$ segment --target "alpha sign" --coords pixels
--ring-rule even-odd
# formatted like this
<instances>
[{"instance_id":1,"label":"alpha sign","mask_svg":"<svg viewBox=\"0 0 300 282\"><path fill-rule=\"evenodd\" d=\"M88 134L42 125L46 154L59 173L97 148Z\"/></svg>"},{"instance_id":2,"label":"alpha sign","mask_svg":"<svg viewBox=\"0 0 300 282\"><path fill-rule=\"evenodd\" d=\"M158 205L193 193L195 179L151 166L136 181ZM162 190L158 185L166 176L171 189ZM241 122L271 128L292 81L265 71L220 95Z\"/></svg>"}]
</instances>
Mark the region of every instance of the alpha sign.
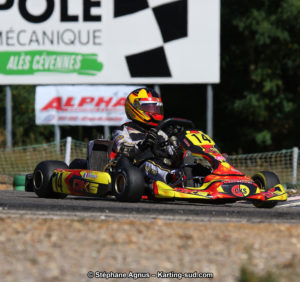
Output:
<instances>
[{"instance_id":1,"label":"alpha sign","mask_svg":"<svg viewBox=\"0 0 300 282\"><path fill-rule=\"evenodd\" d=\"M166 83L219 83L219 40L220 4L218 0L83 0L0 0L0 84L93 84Z\"/></svg>"},{"instance_id":2,"label":"alpha sign","mask_svg":"<svg viewBox=\"0 0 300 282\"><path fill-rule=\"evenodd\" d=\"M128 93L140 87L138 86L130 86L92 85L78 85L74 86L56 85L50 86L40 86L36 87L35 106L35 110L36 124L41 125L88 125L92 126L101 125L119 125L127 121L127 119L124 108L126 98Z\"/></svg>"}]
</instances>

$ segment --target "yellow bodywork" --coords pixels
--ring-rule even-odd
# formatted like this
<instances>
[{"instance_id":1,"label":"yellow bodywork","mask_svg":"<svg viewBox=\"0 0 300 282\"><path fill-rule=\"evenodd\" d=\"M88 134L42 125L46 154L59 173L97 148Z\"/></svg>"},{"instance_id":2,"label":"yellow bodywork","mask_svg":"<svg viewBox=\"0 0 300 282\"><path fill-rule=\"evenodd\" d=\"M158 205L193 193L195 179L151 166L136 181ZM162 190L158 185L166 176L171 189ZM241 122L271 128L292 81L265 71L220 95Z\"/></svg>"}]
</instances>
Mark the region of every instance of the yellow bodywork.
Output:
<instances>
[{"instance_id":1,"label":"yellow bodywork","mask_svg":"<svg viewBox=\"0 0 300 282\"><path fill-rule=\"evenodd\" d=\"M195 187L193 188L189 187L188 190L193 190L193 192L191 193L186 193L174 190L174 189L165 183L160 181L156 181L157 194L154 196L157 198L176 198L195 199L210 199L209 193L201 191L201 189Z\"/></svg>"},{"instance_id":2,"label":"yellow bodywork","mask_svg":"<svg viewBox=\"0 0 300 282\"><path fill-rule=\"evenodd\" d=\"M87 194L98 195L99 191L101 185L109 185L111 182L111 177L108 173L104 172L95 171L87 170L54 170L52 181L52 185L53 191L60 193L69 194L84 193L82 194L89 193Z\"/></svg>"},{"instance_id":3,"label":"yellow bodywork","mask_svg":"<svg viewBox=\"0 0 300 282\"><path fill-rule=\"evenodd\" d=\"M275 189L274 193L273 191L271 197L268 197L268 192L265 193L267 199L265 200L270 201L286 201L288 197L285 188L280 184L279 184L274 187Z\"/></svg>"}]
</instances>

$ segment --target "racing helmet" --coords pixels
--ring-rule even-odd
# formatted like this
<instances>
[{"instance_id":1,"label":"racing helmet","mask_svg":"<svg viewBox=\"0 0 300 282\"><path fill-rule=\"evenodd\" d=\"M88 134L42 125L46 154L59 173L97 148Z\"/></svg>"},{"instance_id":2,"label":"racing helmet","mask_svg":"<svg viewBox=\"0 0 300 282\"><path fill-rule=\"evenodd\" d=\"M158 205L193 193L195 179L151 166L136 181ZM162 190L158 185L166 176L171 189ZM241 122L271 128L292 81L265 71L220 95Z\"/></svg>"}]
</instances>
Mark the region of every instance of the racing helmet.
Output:
<instances>
[{"instance_id":1,"label":"racing helmet","mask_svg":"<svg viewBox=\"0 0 300 282\"><path fill-rule=\"evenodd\" d=\"M160 94L152 89L148 88L139 88L130 93L127 97L125 104L125 111L128 119L141 123L145 125L153 126L157 126L164 118L163 105Z\"/></svg>"}]
</instances>

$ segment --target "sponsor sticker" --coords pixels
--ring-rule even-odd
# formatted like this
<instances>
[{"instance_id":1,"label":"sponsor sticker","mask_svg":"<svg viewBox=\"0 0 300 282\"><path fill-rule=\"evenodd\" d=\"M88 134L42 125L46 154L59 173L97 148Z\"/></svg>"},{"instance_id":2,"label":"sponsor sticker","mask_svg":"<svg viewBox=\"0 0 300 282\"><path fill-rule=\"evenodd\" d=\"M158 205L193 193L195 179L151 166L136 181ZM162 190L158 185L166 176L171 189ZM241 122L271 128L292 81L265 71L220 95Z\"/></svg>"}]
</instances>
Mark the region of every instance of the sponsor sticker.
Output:
<instances>
[{"instance_id":1,"label":"sponsor sticker","mask_svg":"<svg viewBox=\"0 0 300 282\"><path fill-rule=\"evenodd\" d=\"M250 194L250 190L247 186L242 184L238 184L238 185L233 186L231 190L232 194L239 197L246 197Z\"/></svg>"}]
</instances>

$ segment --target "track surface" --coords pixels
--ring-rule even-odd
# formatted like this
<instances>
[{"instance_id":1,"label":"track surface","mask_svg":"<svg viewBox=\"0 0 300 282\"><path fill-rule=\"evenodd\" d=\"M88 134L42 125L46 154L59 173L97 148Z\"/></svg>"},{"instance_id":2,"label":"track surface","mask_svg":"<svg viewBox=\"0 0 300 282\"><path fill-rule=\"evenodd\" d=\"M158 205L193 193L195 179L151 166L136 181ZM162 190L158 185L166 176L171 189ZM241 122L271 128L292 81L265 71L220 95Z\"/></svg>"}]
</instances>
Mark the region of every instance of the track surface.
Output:
<instances>
[{"instance_id":1,"label":"track surface","mask_svg":"<svg viewBox=\"0 0 300 282\"><path fill-rule=\"evenodd\" d=\"M277 222L300 223L300 203L298 197L293 201L284 202L283 205L279 205L272 209L257 209L251 203L241 202L232 204L218 205L182 202L178 201L174 202L162 202L158 203L145 201L137 203L122 203L112 199L104 199L80 197L68 197L65 199L45 199L39 198L33 193L17 191L0 191L0 209L2 215L14 213L21 213L29 215L39 215L60 217L73 216L79 217L126 218L154 219L159 218L170 220L215 221L263 222Z\"/></svg>"}]
</instances>

